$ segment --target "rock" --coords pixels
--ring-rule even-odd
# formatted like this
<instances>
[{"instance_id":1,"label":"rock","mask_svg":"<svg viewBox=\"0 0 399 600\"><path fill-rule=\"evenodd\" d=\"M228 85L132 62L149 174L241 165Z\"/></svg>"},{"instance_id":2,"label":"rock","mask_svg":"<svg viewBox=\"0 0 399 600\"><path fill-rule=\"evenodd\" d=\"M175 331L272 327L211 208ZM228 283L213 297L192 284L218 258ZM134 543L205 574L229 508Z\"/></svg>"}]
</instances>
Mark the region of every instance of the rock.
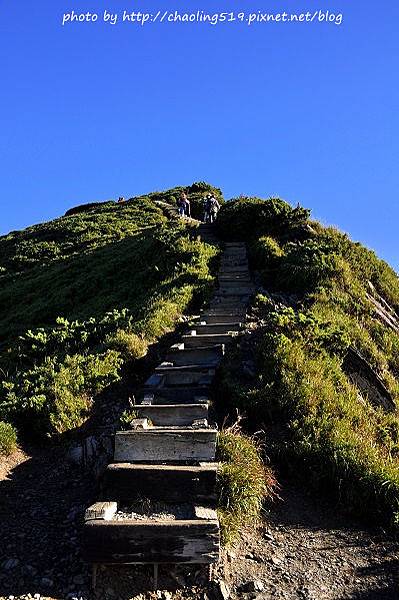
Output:
<instances>
[{"instance_id":1,"label":"rock","mask_svg":"<svg viewBox=\"0 0 399 600\"><path fill-rule=\"evenodd\" d=\"M261 592L263 591L265 587L262 581L260 580L251 580L253 581L249 581L242 586L245 591L250 592Z\"/></svg>"}]
</instances>

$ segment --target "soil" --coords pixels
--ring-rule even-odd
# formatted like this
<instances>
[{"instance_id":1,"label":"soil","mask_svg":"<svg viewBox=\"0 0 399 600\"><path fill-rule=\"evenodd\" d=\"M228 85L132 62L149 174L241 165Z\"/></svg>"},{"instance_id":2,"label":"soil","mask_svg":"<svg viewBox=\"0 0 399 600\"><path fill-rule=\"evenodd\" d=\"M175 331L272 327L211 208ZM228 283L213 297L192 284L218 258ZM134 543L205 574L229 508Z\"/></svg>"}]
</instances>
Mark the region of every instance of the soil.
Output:
<instances>
[{"instance_id":1,"label":"soil","mask_svg":"<svg viewBox=\"0 0 399 600\"><path fill-rule=\"evenodd\" d=\"M65 460L64 451L58 447L16 453L2 462L2 479L0 483L0 599L44 598L54 600L81 598L89 600L174 599L222 600L226 590L218 583L208 584L206 569L195 566L160 566L158 587L164 592L150 592L153 585L152 567L106 567L99 569L95 594L90 590L91 576L89 567L83 563L80 554L80 541L85 508L97 497L92 473L72 466ZM280 493L281 499L271 506L258 529L243 532L242 539L235 548L223 553L220 563L214 570L214 581L224 580L233 598L291 600L399 600L399 542L392 535L380 529L366 529L345 517L325 500L315 499L296 483L282 481Z\"/></svg>"}]
</instances>

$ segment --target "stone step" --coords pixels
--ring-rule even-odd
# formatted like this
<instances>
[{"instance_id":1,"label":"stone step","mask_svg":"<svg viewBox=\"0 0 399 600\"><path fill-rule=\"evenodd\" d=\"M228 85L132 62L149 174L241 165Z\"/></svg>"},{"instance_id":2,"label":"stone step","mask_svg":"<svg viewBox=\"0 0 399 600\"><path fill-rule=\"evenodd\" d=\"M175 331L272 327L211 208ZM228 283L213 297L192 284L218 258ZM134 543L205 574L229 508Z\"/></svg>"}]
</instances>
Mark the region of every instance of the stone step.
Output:
<instances>
[{"instance_id":1,"label":"stone step","mask_svg":"<svg viewBox=\"0 0 399 600\"><path fill-rule=\"evenodd\" d=\"M187 404L164 404L160 405L154 404L137 404L133 409L139 419L146 418L155 426L188 426L192 425L194 421L208 419L208 403L197 403Z\"/></svg>"},{"instance_id":2,"label":"stone step","mask_svg":"<svg viewBox=\"0 0 399 600\"><path fill-rule=\"evenodd\" d=\"M231 342L233 336L233 332L232 334L215 334L193 335L186 335L182 338L186 347L201 347L206 346L213 342L218 343L227 344Z\"/></svg>"},{"instance_id":3,"label":"stone step","mask_svg":"<svg viewBox=\"0 0 399 600\"><path fill-rule=\"evenodd\" d=\"M165 358L165 362L171 362L174 366L197 365L217 366L223 358L224 352L223 346L219 345L207 347L199 349L184 348L182 349L172 347L168 352Z\"/></svg>"},{"instance_id":4,"label":"stone step","mask_svg":"<svg viewBox=\"0 0 399 600\"><path fill-rule=\"evenodd\" d=\"M211 428L201 429L172 427L166 428L159 428L153 427L147 429L116 432L115 439L114 462L153 462L157 463L168 462L201 462L208 461L213 462L215 458L217 430Z\"/></svg>"},{"instance_id":5,"label":"stone step","mask_svg":"<svg viewBox=\"0 0 399 600\"><path fill-rule=\"evenodd\" d=\"M144 498L153 501L158 501L178 503L184 500L185 502L208 503L216 501L216 485L217 463L203 463L197 466L132 464L133 463L114 463L107 466L102 482L102 496L104 500L116 499L120 502L130 503Z\"/></svg>"},{"instance_id":6,"label":"stone step","mask_svg":"<svg viewBox=\"0 0 399 600\"><path fill-rule=\"evenodd\" d=\"M189 511L185 505L170 505L166 513L173 513L169 519L154 512L154 516L145 515L146 518L128 517L119 520L116 513L111 520L100 519L86 519L83 531L83 559L87 562L98 564L157 564L161 563L208 564L216 563L219 559L220 551L220 535L218 519L215 510L199 507L193 507Z\"/></svg>"},{"instance_id":7,"label":"stone step","mask_svg":"<svg viewBox=\"0 0 399 600\"><path fill-rule=\"evenodd\" d=\"M242 323L237 321L233 320L225 323L217 323L207 324L205 320L203 323L194 324L193 329L197 335L210 334L226 334L229 332L239 332L242 328Z\"/></svg>"}]
</instances>

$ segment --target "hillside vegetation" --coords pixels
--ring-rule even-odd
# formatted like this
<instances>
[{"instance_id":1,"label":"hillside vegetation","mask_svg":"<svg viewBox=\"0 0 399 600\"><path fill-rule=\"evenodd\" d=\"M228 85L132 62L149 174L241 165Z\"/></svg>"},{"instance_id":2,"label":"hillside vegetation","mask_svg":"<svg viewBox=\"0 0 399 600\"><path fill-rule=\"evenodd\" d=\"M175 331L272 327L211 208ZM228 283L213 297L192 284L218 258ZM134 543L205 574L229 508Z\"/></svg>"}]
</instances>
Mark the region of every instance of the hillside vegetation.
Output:
<instances>
[{"instance_id":1,"label":"hillside vegetation","mask_svg":"<svg viewBox=\"0 0 399 600\"><path fill-rule=\"evenodd\" d=\"M267 431L278 431L268 445L298 473L302 472L308 482L327 491L357 513L393 523L399 517L399 421L397 408L399 397L399 281L396 273L373 253L333 228L326 228L310 220L310 212L300 207L294 208L279 199L240 198L224 205L218 219L219 233L227 240L247 240L252 266L264 291L257 296L254 311L258 326L251 334L251 345L257 370L252 379L237 377L236 354L226 368L223 384L225 400L248 414L254 428L264 424Z\"/></svg>"},{"instance_id":2,"label":"hillside vegetation","mask_svg":"<svg viewBox=\"0 0 399 600\"><path fill-rule=\"evenodd\" d=\"M0 237L0 420L40 436L54 436L80 427L90 415L97 395L107 386L120 378L122 365L145 355L148 344L173 327L183 312L206 296L213 280L211 269L212 260L218 253L217 248L201 242L183 222L167 218L155 200L171 201L184 188L178 188L166 192L135 198L121 204L109 202L78 206L59 219ZM187 189L194 202L212 187L200 182ZM9 450L15 443L10 433L10 426L2 425L4 447L0 452Z\"/></svg>"}]
</instances>

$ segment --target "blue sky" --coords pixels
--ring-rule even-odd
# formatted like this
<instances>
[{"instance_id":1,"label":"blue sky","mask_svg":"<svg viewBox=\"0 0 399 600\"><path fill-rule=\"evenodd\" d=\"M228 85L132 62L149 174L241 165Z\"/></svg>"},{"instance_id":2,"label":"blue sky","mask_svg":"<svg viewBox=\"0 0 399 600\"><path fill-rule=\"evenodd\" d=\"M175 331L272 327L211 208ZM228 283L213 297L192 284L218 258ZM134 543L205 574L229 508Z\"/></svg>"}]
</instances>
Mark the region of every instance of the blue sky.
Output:
<instances>
[{"instance_id":1,"label":"blue sky","mask_svg":"<svg viewBox=\"0 0 399 600\"><path fill-rule=\"evenodd\" d=\"M138 194L204 179L222 188L227 198L243 193L262 196L276 195L308 207L324 223L335 224L370 247L399 270L397 249L399 137L399 38L398 34L399 4L396 0L330 0L258 0L74 0L0 0L0 234L64 214L66 209L79 203ZM238 22L215 25L171 23L111 25L103 22L61 25L63 12L95 12L102 16L104 9L120 14L125 9L156 13L164 10L223 12L296 12L322 10L343 14L343 24L309 23L260 23L250 26Z\"/></svg>"}]
</instances>

